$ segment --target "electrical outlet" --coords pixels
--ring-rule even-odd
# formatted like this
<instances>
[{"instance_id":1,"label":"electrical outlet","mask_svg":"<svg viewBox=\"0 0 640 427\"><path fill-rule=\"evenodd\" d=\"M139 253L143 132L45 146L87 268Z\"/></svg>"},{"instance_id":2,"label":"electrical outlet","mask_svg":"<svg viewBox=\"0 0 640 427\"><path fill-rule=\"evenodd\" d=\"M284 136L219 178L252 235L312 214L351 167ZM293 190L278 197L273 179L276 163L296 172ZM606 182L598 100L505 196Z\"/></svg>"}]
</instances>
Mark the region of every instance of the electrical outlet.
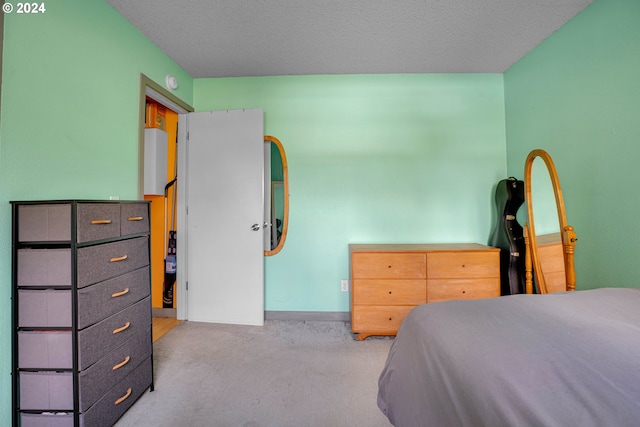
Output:
<instances>
[{"instance_id":1,"label":"electrical outlet","mask_svg":"<svg viewBox=\"0 0 640 427\"><path fill-rule=\"evenodd\" d=\"M343 292L347 292L349 289L349 281L347 280L341 280L341 291Z\"/></svg>"}]
</instances>

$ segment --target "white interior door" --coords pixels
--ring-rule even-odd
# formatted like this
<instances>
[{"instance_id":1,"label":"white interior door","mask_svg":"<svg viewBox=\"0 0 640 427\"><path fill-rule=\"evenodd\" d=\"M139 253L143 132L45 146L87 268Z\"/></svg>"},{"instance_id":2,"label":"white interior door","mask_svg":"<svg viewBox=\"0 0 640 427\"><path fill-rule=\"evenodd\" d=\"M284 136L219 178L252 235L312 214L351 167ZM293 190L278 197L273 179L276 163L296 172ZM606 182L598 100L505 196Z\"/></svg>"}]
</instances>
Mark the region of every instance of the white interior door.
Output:
<instances>
[{"instance_id":1,"label":"white interior door","mask_svg":"<svg viewBox=\"0 0 640 427\"><path fill-rule=\"evenodd\" d=\"M264 152L263 111L256 109L190 113L186 115L187 128L186 155L186 193L187 230L186 243L187 319L193 321L255 325L264 325L264 303L263 206Z\"/></svg>"}]
</instances>

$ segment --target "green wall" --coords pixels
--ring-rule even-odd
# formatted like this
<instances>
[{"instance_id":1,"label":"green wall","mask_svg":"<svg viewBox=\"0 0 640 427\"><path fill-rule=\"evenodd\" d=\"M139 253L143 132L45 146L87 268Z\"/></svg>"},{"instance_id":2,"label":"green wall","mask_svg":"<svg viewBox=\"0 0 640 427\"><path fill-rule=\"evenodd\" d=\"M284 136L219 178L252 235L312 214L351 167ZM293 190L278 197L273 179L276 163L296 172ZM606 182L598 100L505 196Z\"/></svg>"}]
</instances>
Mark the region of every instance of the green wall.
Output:
<instances>
[{"instance_id":1,"label":"green wall","mask_svg":"<svg viewBox=\"0 0 640 427\"><path fill-rule=\"evenodd\" d=\"M636 287L640 282L640 270L634 267L638 264L640 224L635 215L640 209L638 193L640 148L640 3L636 0L595 0L592 4L508 70L504 75L507 140L508 174L522 177L525 157L532 148L543 148L551 154L557 168L566 202L568 222L575 227L579 238L576 251L577 289L585 289L606 286Z\"/></svg>"},{"instance_id":2,"label":"green wall","mask_svg":"<svg viewBox=\"0 0 640 427\"><path fill-rule=\"evenodd\" d=\"M10 368L10 297L11 293L10 260L10 200L64 198L107 198L115 194L122 199L137 198L138 174L138 112L140 72L162 84L167 73L177 76L180 83L177 95L187 102L192 101L192 79L179 67L105 2L101 0L54 0L46 3L47 11L40 15L5 14L4 27L0 144L0 273L0 425L9 425L11 401Z\"/></svg>"},{"instance_id":3,"label":"green wall","mask_svg":"<svg viewBox=\"0 0 640 427\"><path fill-rule=\"evenodd\" d=\"M296 76L194 80L194 106L197 111L242 108L262 108L265 112L265 134L276 136L285 148L289 167L290 189L290 220L286 243L282 252L266 260L266 309L270 311L307 311L344 312L349 310L348 293L340 292L340 280L348 278L348 243L487 242L493 223L493 189L497 181L505 177L506 165L502 74L444 75Z\"/></svg>"},{"instance_id":4,"label":"green wall","mask_svg":"<svg viewBox=\"0 0 640 427\"><path fill-rule=\"evenodd\" d=\"M279 137L288 153L292 219L284 251L266 260L266 310L348 312L348 294L339 291L339 280L348 278L348 243L486 242L496 219L492 196L497 181L512 174L521 178L524 159L532 148L543 147L553 155L562 180L570 223L576 227L580 238L577 249L578 288L637 285L636 246L640 226L632 214L640 210L640 201L634 196L640 172L636 166L640 153L640 25L640 4L635 0L598 0L503 74L453 75L301 76L194 80L102 0L48 2L45 15L5 15L0 127L0 276L0 376L0 425L10 418L10 199L137 197L138 92L140 72L162 84L167 73L176 75L181 83L176 95L199 109L262 108L265 112L265 133Z\"/></svg>"}]
</instances>

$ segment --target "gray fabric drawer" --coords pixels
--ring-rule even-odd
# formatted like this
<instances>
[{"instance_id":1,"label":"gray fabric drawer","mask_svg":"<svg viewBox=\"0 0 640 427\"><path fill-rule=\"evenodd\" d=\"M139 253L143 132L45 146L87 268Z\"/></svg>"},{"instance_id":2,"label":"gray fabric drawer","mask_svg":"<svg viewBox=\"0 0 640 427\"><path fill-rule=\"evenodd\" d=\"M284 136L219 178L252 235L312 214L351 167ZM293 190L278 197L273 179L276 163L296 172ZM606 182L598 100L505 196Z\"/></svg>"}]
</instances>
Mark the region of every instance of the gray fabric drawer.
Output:
<instances>
[{"instance_id":1,"label":"gray fabric drawer","mask_svg":"<svg viewBox=\"0 0 640 427\"><path fill-rule=\"evenodd\" d=\"M79 203L77 206L77 239L78 243L111 238L120 237L120 205L107 203Z\"/></svg>"},{"instance_id":2,"label":"gray fabric drawer","mask_svg":"<svg viewBox=\"0 0 640 427\"><path fill-rule=\"evenodd\" d=\"M71 304L71 290L42 290L20 289L18 292L18 327L72 327Z\"/></svg>"},{"instance_id":3,"label":"gray fabric drawer","mask_svg":"<svg viewBox=\"0 0 640 427\"><path fill-rule=\"evenodd\" d=\"M111 426L127 411L152 383L152 371L151 356L134 368L131 373L112 388L86 412L79 414L80 427ZM49 413L39 414L21 413L21 427L74 427L73 413L69 412L64 414L55 414ZM116 405L118 400L126 396L126 398ZM23 405L20 409L27 410Z\"/></svg>"},{"instance_id":4,"label":"gray fabric drawer","mask_svg":"<svg viewBox=\"0 0 640 427\"><path fill-rule=\"evenodd\" d=\"M78 290L78 329L83 329L104 319L138 301L150 294L149 266L142 268L115 278L87 287Z\"/></svg>"},{"instance_id":5,"label":"gray fabric drawer","mask_svg":"<svg viewBox=\"0 0 640 427\"><path fill-rule=\"evenodd\" d=\"M138 333L150 327L151 323L150 296L126 309L90 327L78 332L78 361L80 370L86 369L106 354L113 350ZM114 331L122 330L119 332L114 333Z\"/></svg>"},{"instance_id":6,"label":"gray fabric drawer","mask_svg":"<svg viewBox=\"0 0 640 427\"><path fill-rule=\"evenodd\" d=\"M121 235L124 236L133 234L149 232L150 228L149 217L149 207L147 203L124 203L120 205L121 213L121 220L120 224L121 228Z\"/></svg>"},{"instance_id":7,"label":"gray fabric drawer","mask_svg":"<svg viewBox=\"0 0 640 427\"><path fill-rule=\"evenodd\" d=\"M72 280L71 249L66 248L64 249L19 249L17 252L17 262L18 266L17 277L17 282L18 286L62 286L71 287Z\"/></svg>"},{"instance_id":8,"label":"gray fabric drawer","mask_svg":"<svg viewBox=\"0 0 640 427\"><path fill-rule=\"evenodd\" d=\"M44 205L20 205L18 208L18 241L23 242L46 241L71 241L71 204L46 204Z\"/></svg>"},{"instance_id":9,"label":"gray fabric drawer","mask_svg":"<svg viewBox=\"0 0 640 427\"><path fill-rule=\"evenodd\" d=\"M20 418L20 427L73 427L74 424L73 413L53 413L42 413L38 414L30 413L21 413Z\"/></svg>"},{"instance_id":10,"label":"gray fabric drawer","mask_svg":"<svg viewBox=\"0 0 640 427\"><path fill-rule=\"evenodd\" d=\"M78 249L77 258L77 286L79 288L103 281L140 268L149 265L148 236L133 239L93 246L85 247Z\"/></svg>"},{"instance_id":11,"label":"gray fabric drawer","mask_svg":"<svg viewBox=\"0 0 640 427\"><path fill-rule=\"evenodd\" d=\"M20 409L25 410L73 410L73 376L71 372L59 372L45 371L33 372L19 371L20 395Z\"/></svg>"},{"instance_id":12,"label":"gray fabric drawer","mask_svg":"<svg viewBox=\"0 0 640 427\"><path fill-rule=\"evenodd\" d=\"M72 336L70 331L18 331L18 364L19 368L44 369L48 368L59 369L72 369Z\"/></svg>"},{"instance_id":13,"label":"gray fabric drawer","mask_svg":"<svg viewBox=\"0 0 640 427\"><path fill-rule=\"evenodd\" d=\"M128 376L111 389L85 413L81 415L81 427L110 426L114 424L124 413L144 392L152 383L152 369L151 356L144 361Z\"/></svg>"},{"instance_id":14,"label":"gray fabric drawer","mask_svg":"<svg viewBox=\"0 0 640 427\"><path fill-rule=\"evenodd\" d=\"M151 355L152 351L151 329L149 328L133 336L132 338L97 362L88 369L80 373L80 409L83 413L91 406L105 393L113 386L124 378L134 370L138 365Z\"/></svg>"}]
</instances>

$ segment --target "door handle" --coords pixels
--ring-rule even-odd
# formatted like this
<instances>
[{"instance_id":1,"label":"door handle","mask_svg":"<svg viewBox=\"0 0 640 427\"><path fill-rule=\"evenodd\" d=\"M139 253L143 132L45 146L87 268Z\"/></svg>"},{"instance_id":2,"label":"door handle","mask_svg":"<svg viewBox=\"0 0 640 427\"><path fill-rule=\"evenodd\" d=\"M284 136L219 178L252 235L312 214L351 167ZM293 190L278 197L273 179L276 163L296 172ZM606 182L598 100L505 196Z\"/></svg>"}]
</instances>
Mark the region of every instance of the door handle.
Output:
<instances>
[{"instance_id":1,"label":"door handle","mask_svg":"<svg viewBox=\"0 0 640 427\"><path fill-rule=\"evenodd\" d=\"M253 231L257 231L261 229L260 225L257 223L256 223L252 225L251 228Z\"/></svg>"}]
</instances>

